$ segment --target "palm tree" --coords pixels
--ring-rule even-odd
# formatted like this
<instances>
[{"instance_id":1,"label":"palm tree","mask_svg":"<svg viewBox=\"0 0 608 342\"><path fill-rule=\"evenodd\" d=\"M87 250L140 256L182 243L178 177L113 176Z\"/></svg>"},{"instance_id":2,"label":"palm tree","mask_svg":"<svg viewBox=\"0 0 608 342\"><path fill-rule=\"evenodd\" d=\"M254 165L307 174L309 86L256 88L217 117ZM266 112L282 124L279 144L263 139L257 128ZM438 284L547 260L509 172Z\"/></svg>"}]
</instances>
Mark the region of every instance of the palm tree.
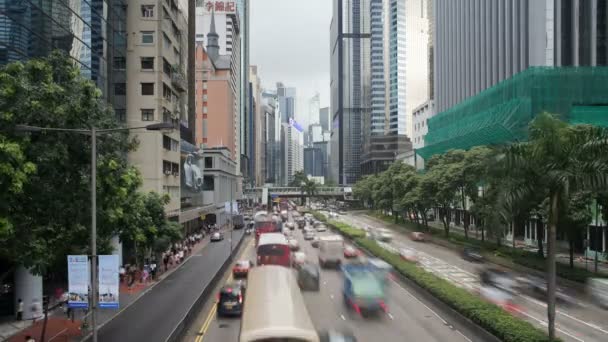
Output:
<instances>
[{"instance_id":1,"label":"palm tree","mask_svg":"<svg viewBox=\"0 0 608 342\"><path fill-rule=\"evenodd\" d=\"M560 215L564 203L571 191L594 190L606 188L608 181L608 163L606 159L608 152L608 135L606 129L584 125L571 126L548 113L541 113L531 123L529 129L529 141L512 145L506 149L507 164L510 170L527 169L535 169L542 177L542 184L548 193L549 203L547 247L548 330L550 341L555 338L555 312L556 266L555 262L556 248L556 232ZM513 195L522 198L535 189L526 184L520 184L518 189L514 189Z\"/></svg>"},{"instance_id":2,"label":"palm tree","mask_svg":"<svg viewBox=\"0 0 608 342\"><path fill-rule=\"evenodd\" d=\"M300 170L295 172L292 181L288 184L292 187L298 187L300 188L301 196L301 205L304 205L304 186L307 181L308 181L308 177L305 175L304 171Z\"/></svg>"}]
</instances>

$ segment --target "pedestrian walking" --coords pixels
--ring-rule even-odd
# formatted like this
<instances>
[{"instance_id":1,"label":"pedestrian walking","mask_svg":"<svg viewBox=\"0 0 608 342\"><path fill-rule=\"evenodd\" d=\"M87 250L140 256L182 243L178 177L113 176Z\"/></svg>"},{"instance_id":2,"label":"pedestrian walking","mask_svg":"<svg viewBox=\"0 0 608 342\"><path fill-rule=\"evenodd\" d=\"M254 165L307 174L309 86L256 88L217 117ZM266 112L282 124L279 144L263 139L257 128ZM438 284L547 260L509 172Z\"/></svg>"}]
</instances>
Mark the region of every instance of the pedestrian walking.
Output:
<instances>
[{"instance_id":1,"label":"pedestrian walking","mask_svg":"<svg viewBox=\"0 0 608 342\"><path fill-rule=\"evenodd\" d=\"M152 260L151 264L150 265L150 272L152 280L155 280L156 278L156 274L157 264L156 260Z\"/></svg>"},{"instance_id":2,"label":"pedestrian walking","mask_svg":"<svg viewBox=\"0 0 608 342\"><path fill-rule=\"evenodd\" d=\"M168 270L169 257L168 252L166 255L165 253L163 257L164 271L166 271Z\"/></svg>"},{"instance_id":3,"label":"pedestrian walking","mask_svg":"<svg viewBox=\"0 0 608 342\"><path fill-rule=\"evenodd\" d=\"M24 304L21 298L19 298L17 304L17 320L19 321L23 320L23 314Z\"/></svg>"}]
</instances>

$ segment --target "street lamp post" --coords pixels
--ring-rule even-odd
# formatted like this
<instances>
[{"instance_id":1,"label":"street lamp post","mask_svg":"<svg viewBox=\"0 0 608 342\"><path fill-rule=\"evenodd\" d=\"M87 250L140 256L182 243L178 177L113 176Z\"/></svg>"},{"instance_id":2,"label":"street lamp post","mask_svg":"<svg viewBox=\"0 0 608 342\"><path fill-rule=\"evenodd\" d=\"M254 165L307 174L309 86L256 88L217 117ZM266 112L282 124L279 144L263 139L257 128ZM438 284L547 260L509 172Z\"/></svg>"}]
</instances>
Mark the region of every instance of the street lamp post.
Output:
<instances>
[{"instance_id":1,"label":"street lamp post","mask_svg":"<svg viewBox=\"0 0 608 342\"><path fill-rule=\"evenodd\" d=\"M87 135L91 135L91 238L90 242L91 254L91 295L89 299L91 312L91 320L92 338L93 342L97 342L97 320L96 313L97 291L97 254L96 237L97 233L96 206L96 175L97 147L96 140L98 134L102 134L139 129L144 129L152 131L169 130L174 130L173 124L167 123L158 123L137 127L130 127L103 129L98 129L94 127L90 129L71 129L42 127L23 125L16 125L14 130L22 132L43 132L47 131L70 132Z\"/></svg>"}]
</instances>

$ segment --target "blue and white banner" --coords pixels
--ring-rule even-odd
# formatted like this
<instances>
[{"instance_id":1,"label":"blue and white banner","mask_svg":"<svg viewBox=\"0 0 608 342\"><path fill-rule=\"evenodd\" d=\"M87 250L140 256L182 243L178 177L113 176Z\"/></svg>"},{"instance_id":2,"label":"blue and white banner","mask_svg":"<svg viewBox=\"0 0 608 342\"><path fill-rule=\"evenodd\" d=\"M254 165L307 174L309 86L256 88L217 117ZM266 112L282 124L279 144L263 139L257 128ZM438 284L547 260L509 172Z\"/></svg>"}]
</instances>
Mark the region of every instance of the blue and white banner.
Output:
<instances>
[{"instance_id":1,"label":"blue and white banner","mask_svg":"<svg viewBox=\"0 0 608 342\"><path fill-rule=\"evenodd\" d=\"M292 118L289 118L289 124L301 133L304 131L304 130L300 124Z\"/></svg>"},{"instance_id":2,"label":"blue and white banner","mask_svg":"<svg viewBox=\"0 0 608 342\"><path fill-rule=\"evenodd\" d=\"M89 261L87 255L67 255L68 269L68 307L73 308L87 308L89 299L89 286L90 282Z\"/></svg>"},{"instance_id":3,"label":"blue and white banner","mask_svg":"<svg viewBox=\"0 0 608 342\"><path fill-rule=\"evenodd\" d=\"M99 304L99 308L119 308L119 255L99 255L99 288L98 286Z\"/></svg>"}]
</instances>

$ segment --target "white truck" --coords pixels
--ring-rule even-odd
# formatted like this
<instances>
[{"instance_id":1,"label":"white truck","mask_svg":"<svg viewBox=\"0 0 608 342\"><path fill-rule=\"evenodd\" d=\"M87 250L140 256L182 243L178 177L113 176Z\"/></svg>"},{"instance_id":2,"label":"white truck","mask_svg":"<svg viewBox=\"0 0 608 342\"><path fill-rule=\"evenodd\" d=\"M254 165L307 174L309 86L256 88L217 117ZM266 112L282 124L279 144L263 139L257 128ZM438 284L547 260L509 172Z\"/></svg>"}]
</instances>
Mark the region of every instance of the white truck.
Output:
<instances>
[{"instance_id":1,"label":"white truck","mask_svg":"<svg viewBox=\"0 0 608 342\"><path fill-rule=\"evenodd\" d=\"M342 258L344 251L344 242L342 237L338 235L334 235L330 236L325 236L319 237L319 251L318 258L320 267L325 268L331 265L335 267L340 267L342 262Z\"/></svg>"}]
</instances>

